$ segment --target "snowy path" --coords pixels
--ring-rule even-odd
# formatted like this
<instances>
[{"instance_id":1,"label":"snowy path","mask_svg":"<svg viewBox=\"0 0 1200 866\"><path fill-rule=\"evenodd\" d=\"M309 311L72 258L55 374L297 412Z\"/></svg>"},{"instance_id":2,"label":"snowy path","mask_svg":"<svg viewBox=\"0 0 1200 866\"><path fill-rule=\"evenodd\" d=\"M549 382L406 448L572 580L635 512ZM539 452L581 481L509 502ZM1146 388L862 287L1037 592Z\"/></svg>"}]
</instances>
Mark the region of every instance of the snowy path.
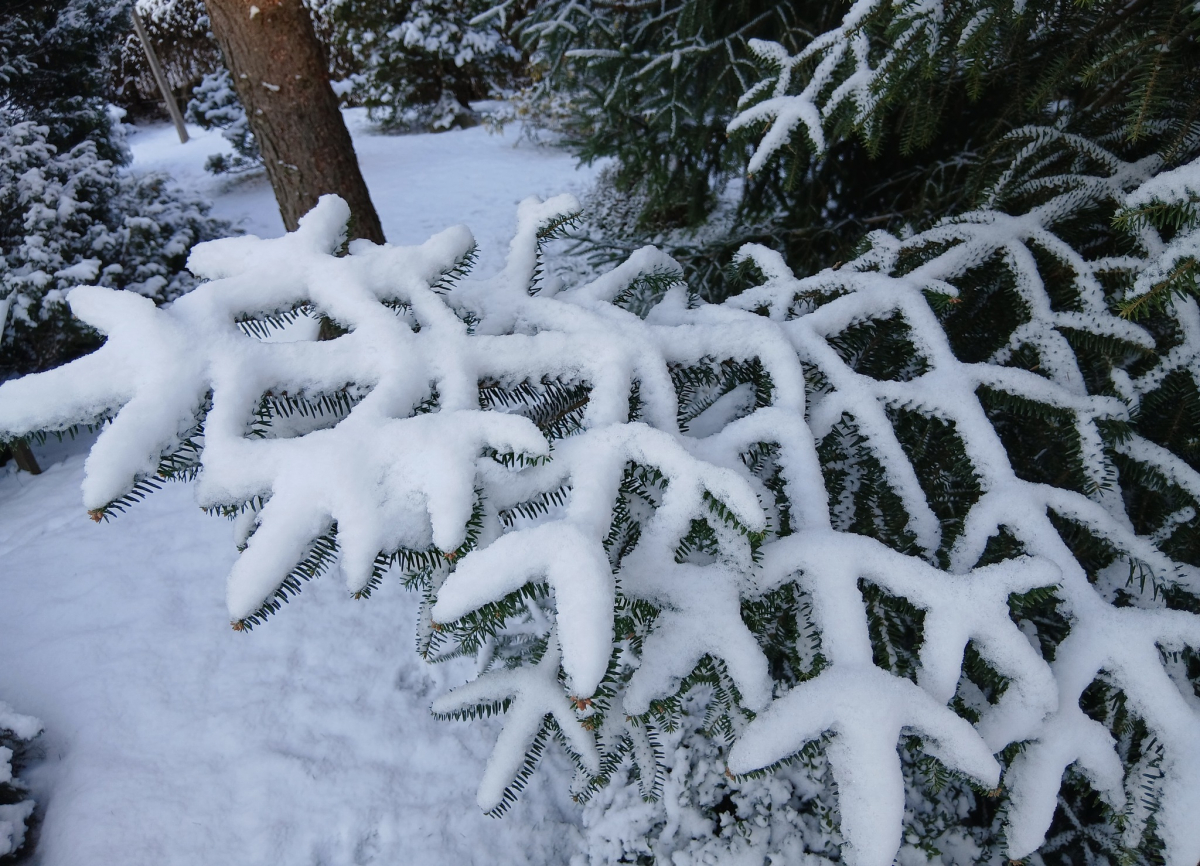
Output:
<instances>
[{"instance_id":1,"label":"snowy path","mask_svg":"<svg viewBox=\"0 0 1200 866\"><path fill-rule=\"evenodd\" d=\"M83 450L77 445L42 450L45 473L39 478L0 469L0 699L43 720L46 760L26 774L45 813L35 862L51 866L206 864L533 864L565 862L578 839L563 774L539 774L511 815L499 821L482 816L473 799L496 727L438 722L426 710L433 696L470 675L470 665L426 667L412 650L416 600L391 583L367 601L351 601L334 580L315 581L275 619L245 636L230 631L224 605L224 577L233 556L229 524L200 513L187 486L168 487L110 525L94 526L80 507ZM581 190L589 178L567 155L471 130L434 136L389 137L369 135L360 116L351 116L356 146L387 234L394 243L417 242L449 224L465 222L476 231L485 271L498 264L515 218L515 203L527 195ZM136 132L131 138L136 168L163 170L217 198L216 212L263 236L283 232L269 189L262 180L222 181L205 176L200 165L221 139L203 131L181 148L169 126Z\"/></svg>"}]
</instances>

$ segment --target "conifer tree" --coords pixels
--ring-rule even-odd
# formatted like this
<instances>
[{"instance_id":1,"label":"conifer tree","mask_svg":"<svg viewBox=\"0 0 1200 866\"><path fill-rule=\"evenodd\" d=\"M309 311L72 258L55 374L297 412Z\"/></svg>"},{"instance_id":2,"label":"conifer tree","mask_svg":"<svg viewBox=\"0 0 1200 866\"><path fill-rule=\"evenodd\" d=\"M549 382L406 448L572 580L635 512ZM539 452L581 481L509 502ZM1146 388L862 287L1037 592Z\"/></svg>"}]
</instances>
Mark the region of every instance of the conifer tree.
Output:
<instances>
[{"instance_id":1,"label":"conifer tree","mask_svg":"<svg viewBox=\"0 0 1200 866\"><path fill-rule=\"evenodd\" d=\"M719 306L695 303L670 259L649 248L590 284L565 291L540 266L539 247L576 212L571 199L525 203L507 267L490 282L459 278L473 251L469 233L454 229L410 250L356 244L339 259L347 209L329 200L287 239L218 241L194 250L190 267L214 280L164 310L99 288L73 292L72 308L110 336L96 355L0 389L0 423L11 434L114 414L90 456L84 503L99 520L130 506L164 478L199 478L202 504L236 518L245 549L230 578L228 602L236 629L252 629L335 562L351 593L365 597L392 569L427 598L417 644L429 659L477 653L484 674L433 704L445 716L505 713L505 728L479 790L483 809L502 812L524 784L549 740L558 739L579 764L578 797L588 798L622 767L635 766L647 797L662 792L661 743L693 705L734 774L751 774L797 756L838 792L797 801L826 831L806 841L852 863L890 864L904 833L932 850L948 832L1010 858L1088 843L1123 856L1158 850L1173 864L1200 853L1193 831L1200 719L1179 688L1194 688L1197 570L1179 536L1193 531L1200 477L1182 458L1132 430L1131 405L1196 353L1188 344L1156 356L1152 334L1107 310L1097 277L1115 262L1083 259L1055 233L1070 203L1118 196L1152 170L1088 150L1100 164L1025 213L954 218L903 242L880 232L855 262L800 280L768 249L748 246L741 259L759 283ZM993 260L1026 314L991 357L962 359L942 321ZM1151 362L1135 375L1109 367L1113 393L1089 389L1081 358L1059 328ZM349 328L335 341L260 343L274 325L310 309ZM1058 477L1039 475L1020 438L1040 421L1059 425ZM1162 249L1143 235L1151 254L1118 263L1138 273L1161 267ZM1133 523L1124 493L1168 498ZM904 795L916 788L924 817L905 826ZM1196 306L1186 297L1169 313L1185 334ZM1054 827L1064 809L1085 827ZM1154 180L1128 201L1154 201ZM254 370L260 384L249 394L238 384ZM1012 361L1034 351L1040 372ZM1049 279L1075 268L1071 283Z\"/></svg>"},{"instance_id":2,"label":"conifer tree","mask_svg":"<svg viewBox=\"0 0 1200 866\"><path fill-rule=\"evenodd\" d=\"M206 0L212 30L258 146L285 226L294 230L300 217L324 194L339 194L351 202L356 217L352 235L383 243L384 233L360 170L354 148L329 80L328 61L316 34L310 12L301 0L281 0L260 6L235 0Z\"/></svg>"},{"instance_id":3,"label":"conifer tree","mask_svg":"<svg viewBox=\"0 0 1200 866\"><path fill-rule=\"evenodd\" d=\"M52 0L40 3L9 4L0 14L0 103L9 122L15 119L46 126L48 143L63 152L87 139L94 143L102 159L120 159L120 146L111 137L111 119L104 109L110 86L106 71L112 68L111 56L129 24L125 5L99 0Z\"/></svg>"},{"instance_id":4,"label":"conifer tree","mask_svg":"<svg viewBox=\"0 0 1200 866\"><path fill-rule=\"evenodd\" d=\"M616 195L595 202L609 213L593 219L586 238L610 255L648 241L662 244L680 261L705 296L720 298L733 289L722 268L742 242L760 242L781 250L803 271L851 259L862 236L872 229L926 228L942 216L971 209L1011 155L1005 136L1026 125L1056 123L1066 114L1091 117L1109 132L1128 122L1143 144L1161 118L1174 117L1176 136L1197 118L1186 77L1195 47L1188 3L1159 3L969 3L947 8L911 3L851 4L842 29L843 4L704 4L663 0L649 4L572 3L543 4L522 30L548 71L549 86L577 93L567 124L582 157L617 156ZM747 166L758 145L758 126L723 127L722 122L740 113L742 96L758 79L750 38L774 41L789 55L843 32L840 66L823 72L821 99L831 101L820 146L813 148L805 135L787 141L775 159ZM855 51L862 51L879 73L849 84L869 92L869 122L855 115L845 82ZM703 117L710 126L697 137L680 117ZM820 57L809 52L794 69L804 79ZM703 37L688 38L697 21L704 24Z\"/></svg>"},{"instance_id":5,"label":"conifer tree","mask_svg":"<svg viewBox=\"0 0 1200 866\"><path fill-rule=\"evenodd\" d=\"M191 245L224 233L228 227L207 217L208 205L157 175L135 176L123 167L130 160L119 125L110 114L106 103L110 55L125 24L119 8L89 0L62 0L54 3L28 4L0 15L0 379L54 365L96 347L100 336L69 316L64 293L79 283L93 282L134 291L160 302L173 299L196 283L182 268Z\"/></svg>"},{"instance_id":6,"label":"conifer tree","mask_svg":"<svg viewBox=\"0 0 1200 866\"><path fill-rule=\"evenodd\" d=\"M228 70L222 68L215 72L208 73L194 89L186 111L186 119L206 129L222 129L222 135L234 150L232 156L221 153L209 155L204 167L215 174L249 171L262 168L262 156L243 107L237 96Z\"/></svg>"},{"instance_id":7,"label":"conifer tree","mask_svg":"<svg viewBox=\"0 0 1200 866\"><path fill-rule=\"evenodd\" d=\"M441 131L478 122L469 105L471 101L493 98L516 85L524 60L511 35L511 26L522 17L524 4L511 4L502 20L495 16L483 22L473 20L492 5L484 0L324 0L319 12L330 24L330 43L341 65L352 71L353 97L371 111L371 117L389 129Z\"/></svg>"},{"instance_id":8,"label":"conifer tree","mask_svg":"<svg viewBox=\"0 0 1200 866\"><path fill-rule=\"evenodd\" d=\"M648 239L663 241L703 289L716 280L739 243L730 213L730 182L741 176L746 153L729 143L725 128L736 112L737 99L758 77L746 44L750 38L774 39L794 46L799 34L836 21L828 4L761 2L710 3L684 0L645 3L567 2L539 3L513 27L530 53L534 81L527 98L536 111L553 112L575 152L586 162L615 156L617 168L606 177L604 195L596 197L584 228L609 259L627 253ZM717 213L719 226L697 238L689 234ZM510 3L494 7L494 16L508 15Z\"/></svg>"}]
</instances>

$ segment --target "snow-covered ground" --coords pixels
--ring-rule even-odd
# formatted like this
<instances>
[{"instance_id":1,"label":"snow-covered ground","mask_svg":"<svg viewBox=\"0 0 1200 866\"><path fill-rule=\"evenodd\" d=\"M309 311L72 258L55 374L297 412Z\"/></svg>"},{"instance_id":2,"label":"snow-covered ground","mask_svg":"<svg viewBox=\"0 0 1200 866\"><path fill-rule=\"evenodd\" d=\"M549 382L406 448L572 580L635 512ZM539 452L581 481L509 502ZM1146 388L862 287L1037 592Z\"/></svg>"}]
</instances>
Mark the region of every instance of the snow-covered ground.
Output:
<instances>
[{"instance_id":1,"label":"snow-covered ground","mask_svg":"<svg viewBox=\"0 0 1200 866\"><path fill-rule=\"evenodd\" d=\"M202 864L563 864L580 842L563 772L540 773L507 818L489 819L475 806L475 790L496 729L485 724L439 723L427 711L433 697L470 676L470 664L426 666L413 651L416 599L390 584L366 601L352 601L337 580L315 581L277 617L246 635L231 631L224 603L224 579L234 554L229 523L201 514L187 485L169 486L114 522L97 526L87 519L78 494L86 442L39 449L45 473L39 477L0 469L0 700L44 721L43 760L26 772L44 817L33 862L52 866ZM467 223L476 234L484 273L499 265L515 220L515 204L528 195L584 191L592 176L565 153L480 129L399 138L373 134L361 113L347 113L357 151L389 241L412 244L453 223ZM284 231L268 185L261 177L224 180L204 174L204 158L225 144L218 134L192 128L193 140L181 146L170 126L131 131L135 170L160 170L214 198L214 212L263 237Z\"/></svg>"},{"instance_id":2,"label":"snow-covered ground","mask_svg":"<svg viewBox=\"0 0 1200 866\"><path fill-rule=\"evenodd\" d=\"M445 133L405 136L375 135L363 109L349 109L345 113L360 164L389 242L396 244L417 244L450 225L465 224L471 228L481 249L480 268L484 271L501 263L515 220L517 203L530 195L548 196L564 192L583 193L589 186L595 171L577 168L575 160L563 151L536 145L514 125L499 136L482 127ZM202 169L208 154L230 150L218 132L189 127L190 142L181 145L171 125L134 130L128 139L134 154L135 169L163 171L214 200L213 215L230 220L246 231L266 238L281 235L285 229L264 174L229 178L209 174Z\"/></svg>"}]
</instances>

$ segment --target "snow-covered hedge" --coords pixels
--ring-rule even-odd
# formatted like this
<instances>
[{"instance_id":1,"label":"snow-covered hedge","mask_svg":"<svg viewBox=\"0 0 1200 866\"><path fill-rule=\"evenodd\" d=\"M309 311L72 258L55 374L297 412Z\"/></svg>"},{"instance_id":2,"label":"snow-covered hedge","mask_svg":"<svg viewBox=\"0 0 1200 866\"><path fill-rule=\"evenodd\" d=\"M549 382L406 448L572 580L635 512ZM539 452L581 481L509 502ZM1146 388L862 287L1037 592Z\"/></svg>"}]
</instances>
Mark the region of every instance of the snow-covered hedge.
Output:
<instances>
[{"instance_id":1,"label":"snow-covered hedge","mask_svg":"<svg viewBox=\"0 0 1200 866\"><path fill-rule=\"evenodd\" d=\"M70 293L72 311L109 338L92 356L0 387L0 432L12 436L111 417L88 457L83 504L97 520L127 506L165 478L196 478L201 505L233 517L243 552L228 579L227 600L234 628L251 629L334 563L350 594L363 598L391 571L425 596L417 646L429 658L476 653L480 677L435 701L434 712L451 717L503 714L505 724L478 791L482 809L502 812L527 780L548 740L561 741L580 768L575 793L590 798L614 773L633 774L650 797L664 788L663 738L697 699L732 775L752 775L792 761L829 768L817 791L836 789L837 816L822 795L793 791L794 805L839 826L846 863L889 865L915 821L905 807L915 755L927 774L1000 799L1008 856L1019 860L1044 844L1065 771L1073 765L1121 820L1117 842L1135 848L1153 836L1169 863L1190 866L1200 854L1200 718L1181 654L1200 646L1200 617L1167 600L1197 597L1200 573L1169 551L1196 512L1185 506L1149 531L1136 531L1117 479L1135 470L1186 501L1200 502L1200 473L1169 451L1127 428L1139 400L1174 370L1196 375L1200 313L1190 296L1165 301L1181 340L1134 376L1112 365L1099 392L1078 360L1077 341L1128 346L1128 358L1154 351L1153 335L1109 311L1099 281L1111 269L1149 273L1167 252L1150 225L1137 228L1141 254L1089 262L1055 234L1056 223L1082 201L1121 199L1158 168L1090 150L1090 172L1022 214L982 210L903 240L879 232L849 264L799 280L770 249L746 247L740 259L758 283L721 305L699 303L668 256L648 247L589 284L566 289L542 264L541 246L578 211L571 197L524 201L506 267L487 281L462 277L475 248L469 231L456 227L410 249L354 241L340 258L348 208L326 197L293 234L273 241L244 236L196 246L188 266L209 281L165 308L135 294L88 286ZM941 320L985 266L996 268L1020 299L1022 320L992 356L964 361ZM1060 418L1064 459L1085 474L1053 481L1026 477L996 405ZM918 417L959 456L961 493L953 520L940 513L942 476L923 468L897 431ZM330 341L264 340L297 315L327 315L348 332ZM1141 726L1114 728L1081 708L1099 682ZM902 357L882 373L870 356L885 327ZM865 535L863 520L898 524L893 548ZM1104 560L1080 559L1081 537L1104 546ZM1036 373L1011 362L1029 349L1042 361Z\"/></svg>"}]
</instances>

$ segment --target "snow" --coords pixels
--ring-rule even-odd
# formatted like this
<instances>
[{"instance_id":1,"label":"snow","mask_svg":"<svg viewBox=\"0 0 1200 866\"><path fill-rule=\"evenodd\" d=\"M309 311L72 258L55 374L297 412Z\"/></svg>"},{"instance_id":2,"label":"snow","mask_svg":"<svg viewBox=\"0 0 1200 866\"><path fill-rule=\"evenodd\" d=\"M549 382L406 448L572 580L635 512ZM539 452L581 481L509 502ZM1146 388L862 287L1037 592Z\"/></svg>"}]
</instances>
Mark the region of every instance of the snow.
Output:
<instances>
[{"instance_id":1,"label":"snow","mask_svg":"<svg viewBox=\"0 0 1200 866\"><path fill-rule=\"evenodd\" d=\"M850 843L843 856L851 866L890 866L901 840L904 805L904 786L896 743L904 727L921 734L926 751L989 788L999 783L1000 767L970 724L911 682L882 671L869 663L862 665L842 664L799 686L777 700L754 720L730 753L729 766L736 773L768 766L832 729L836 734L826 750L837 781L842 833Z\"/></svg>"},{"instance_id":2,"label":"snow","mask_svg":"<svg viewBox=\"0 0 1200 866\"><path fill-rule=\"evenodd\" d=\"M40 721L32 717L17 713L7 704L0 702L0 730L10 731L16 738L27 741L33 739L43 729ZM8 773L6 777L0 780L0 782L7 782L11 780L11 768L7 769L0 769L0 773Z\"/></svg>"},{"instance_id":3,"label":"snow","mask_svg":"<svg viewBox=\"0 0 1200 866\"><path fill-rule=\"evenodd\" d=\"M230 631L221 585L236 556L227 523L201 514L191 485L170 485L112 523L95 526L78 502L84 471L85 442L35 449L46 471L37 478L5 467L0 478L0 699L43 722L45 760L22 773L45 816L35 857L44 866L90 863L158 864L559 863L578 846L577 810L567 797L563 754L550 748L543 760L552 770L531 782L518 805L501 821L480 814L475 790L490 751L489 722L445 723L429 714L431 700L474 673L467 660L427 666L412 649L419 601L391 581L363 602L347 599L343 583L331 577L313 582L282 616L246 635ZM363 169L390 240L410 244L463 221L484 229L481 269L499 264L518 202L530 194L583 190L590 178L565 153L531 145L514 134L491 136L482 129L400 137L372 135L360 112L347 113ZM214 197L216 213L265 238L284 233L271 192L262 177L218 178L203 172L205 157L228 146L218 132L189 127L190 143L180 146L170 125L131 130L135 170L165 170L180 183Z\"/></svg>"},{"instance_id":4,"label":"snow","mask_svg":"<svg viewBox=\"0 0 1200 866\"><path fill-rule=\"evenodd\" d=\"M77 505L82 460L74 455L38 477L8 475L0 486L0 552L4 565L0 630L4 699L43 720L47 761L24 775L47 812L38 848L42 864L352 863L353 862L557 863L556 848L572 833L562 792L534 785L510 819L498 822L478 813L474 789L488 749L475 726L445 724L428 714L431 699L468 676L470 664L428 666L412 650L417 601L394 584L377 591L369 601L348 601L335 580L316 581L270 627L239 635L229 629L219 585L234 555L227 523L201 514L187 485L171 485L111 525L95 526Z\"/></svg>"},{"instance_id":5,"label":"snow","mask_svg":"<svg viewBox=\"0 0 1200 866\"><path fill-rule=\"evenodd\" d=\"M476 679L435 700L433 710L440 714L451 714L479 704L503 701L511 697L513 701L505 714L504 727L479 785L477 802L484 811L496 809L507 799L512 799L507 790L525 762L527 754L541 730L544 717L551 714L585 766L594 774L600 770L600 757L593 739L584 733L568 703L563 700L557 672L562 659L556 632L549 634L547 650L537 664L500 672Z\"/></svg>"},{"instance_id":6,"label":"snow","mask_svg":"<svg viewBox=\"0 0 1200 866\"><path fill-rule=\"evenodd\" d=\"M515 124L497 136L482 126L449 132L396 136L375 134L364 109L346 109L344 115L353 138L358 160L390 244L417 245L449 226L470 225L482 253L475 272L487 274L501 265L511 235L516 205L532 194L545 198L561 193L584 193L601 164L580 169L567 153L533 144ZM137 169L169 171L177 180L213 198L213 215L230 220L247 232L266 238L282 236L285 229L264 174L230 178L208 174L203 167L208 155L232 152L218 129L206 130L189 124L189 143L181 145L172 127L163 125L135 129L128 137Z\"/></svg>"},{"instance_id":7,"label":"snow","mask_svg":"<svg viewBox=\"0 0 1200 866\"><path fill-rule=\"evenodd\" d=\"M1200 161L1196 161L1161 173L1144 183L1127 197L1126 204L1131 207L1145 206L1154 203L1193 202L1200 198Z\"/></svg>"},{"instance_id":8,"label":"snow","mask_svg":"<svg viewBox=\"0 0 1200 866\"><path fill-rule=\"evenodd\" d=\"M108 335L104 347L64 367L0 385L0 429L15 432L113 415L89 454L83 488L85 509L97 516L138 477L152 477L161 455L174 450L208 393L212 402L205 420L198 498L205 507L253 507L257 527L229 574L226 605L237 629L265 617L309 546L337 526L341 571L350 592L362 592L376 577L377 553L435 548L450 562L464 543L478 488L492 502L524 482L478 458L488 451L534 461L525 476L548 476L547 493L571 482L570 504L562 520L482 542L440 586L434 620L457 620L544 574L555 594L566 686L576 699L591 699L609 666L615 592L604 544L626 463L655 467L671 484L627 568L630 593L678 612L660 618L651 644L665 651L644 663L630 684L630 711L642 713L708 653L724 660L748 707L761 708L771 696L766 659L740 617L740 576L751 566L748 542L726 532L731 567L664 566L710 495L751 532L766 528L757 495L735 471L696 458L683 446L664 351L694 363L717 347L747 360L760 352L751 314L689 311L681 291L668 292L648 322L596 299L629 285L640 273L628 267L581 288L532 298L525 290L535 275L539 233L580 207L573 196L523 200L506 266L491 280L463 282L440 294L432 288L474 245L466 229L446 229L416 248L357 241L339 258L349 207L339 198L327 195L282 238L237 237L197 245L188 261L192 271L211 280L166 308L98 287L80 287L69 296L73 312ZM550 448L531 420L521 414L479 410L479 379L508 383L544 381L564 369L591 384L586 429L560 444L547 473L535 469ZM295 436L246 437L246 424L262 394L329 394L350 381L371 391L332 427ZM266 343L244 332L237 320L307 303L347 328L336 340ZM504 735L484 780L479 802L497 808L495 767L521 767L528 739ZM666 430L628 421L629 392L634 376L642 383L647 416ZM794 355L762 353L785 368L781 381L799 384ZM471 338L454 308L474 312L481 333ZM387 303L402 302L421 327L414 328ZM437 394L437 411L412 414L430 393ZM563 734L572 744L586 736L574 722ZM661 263L644 255L633 262L639 268ZM498 513L481 525L495 535ZM512 321L535 332L511 334Z\"/></svg>"},{"instance_id":9,"label":"snow","mask_svg":"<svg viewBox=\"0 0 1200 866\"><path fill-rule=\"evenodd\" d=\"M532 579L544 576L555 592L557 612L562 634L555 640L564 645L564 667L575 695L591 696L607 670L612 634L612 618L596 617L596 611L612 611L615 592L611 569L603 550L571 523L551 523L501 537L477 554L468 557L439 591L437 603L431 613L436 621L454 621L492 600L516 591ZM561 692L555 679L554 692Z\"/></svg>"}]
</instances>

